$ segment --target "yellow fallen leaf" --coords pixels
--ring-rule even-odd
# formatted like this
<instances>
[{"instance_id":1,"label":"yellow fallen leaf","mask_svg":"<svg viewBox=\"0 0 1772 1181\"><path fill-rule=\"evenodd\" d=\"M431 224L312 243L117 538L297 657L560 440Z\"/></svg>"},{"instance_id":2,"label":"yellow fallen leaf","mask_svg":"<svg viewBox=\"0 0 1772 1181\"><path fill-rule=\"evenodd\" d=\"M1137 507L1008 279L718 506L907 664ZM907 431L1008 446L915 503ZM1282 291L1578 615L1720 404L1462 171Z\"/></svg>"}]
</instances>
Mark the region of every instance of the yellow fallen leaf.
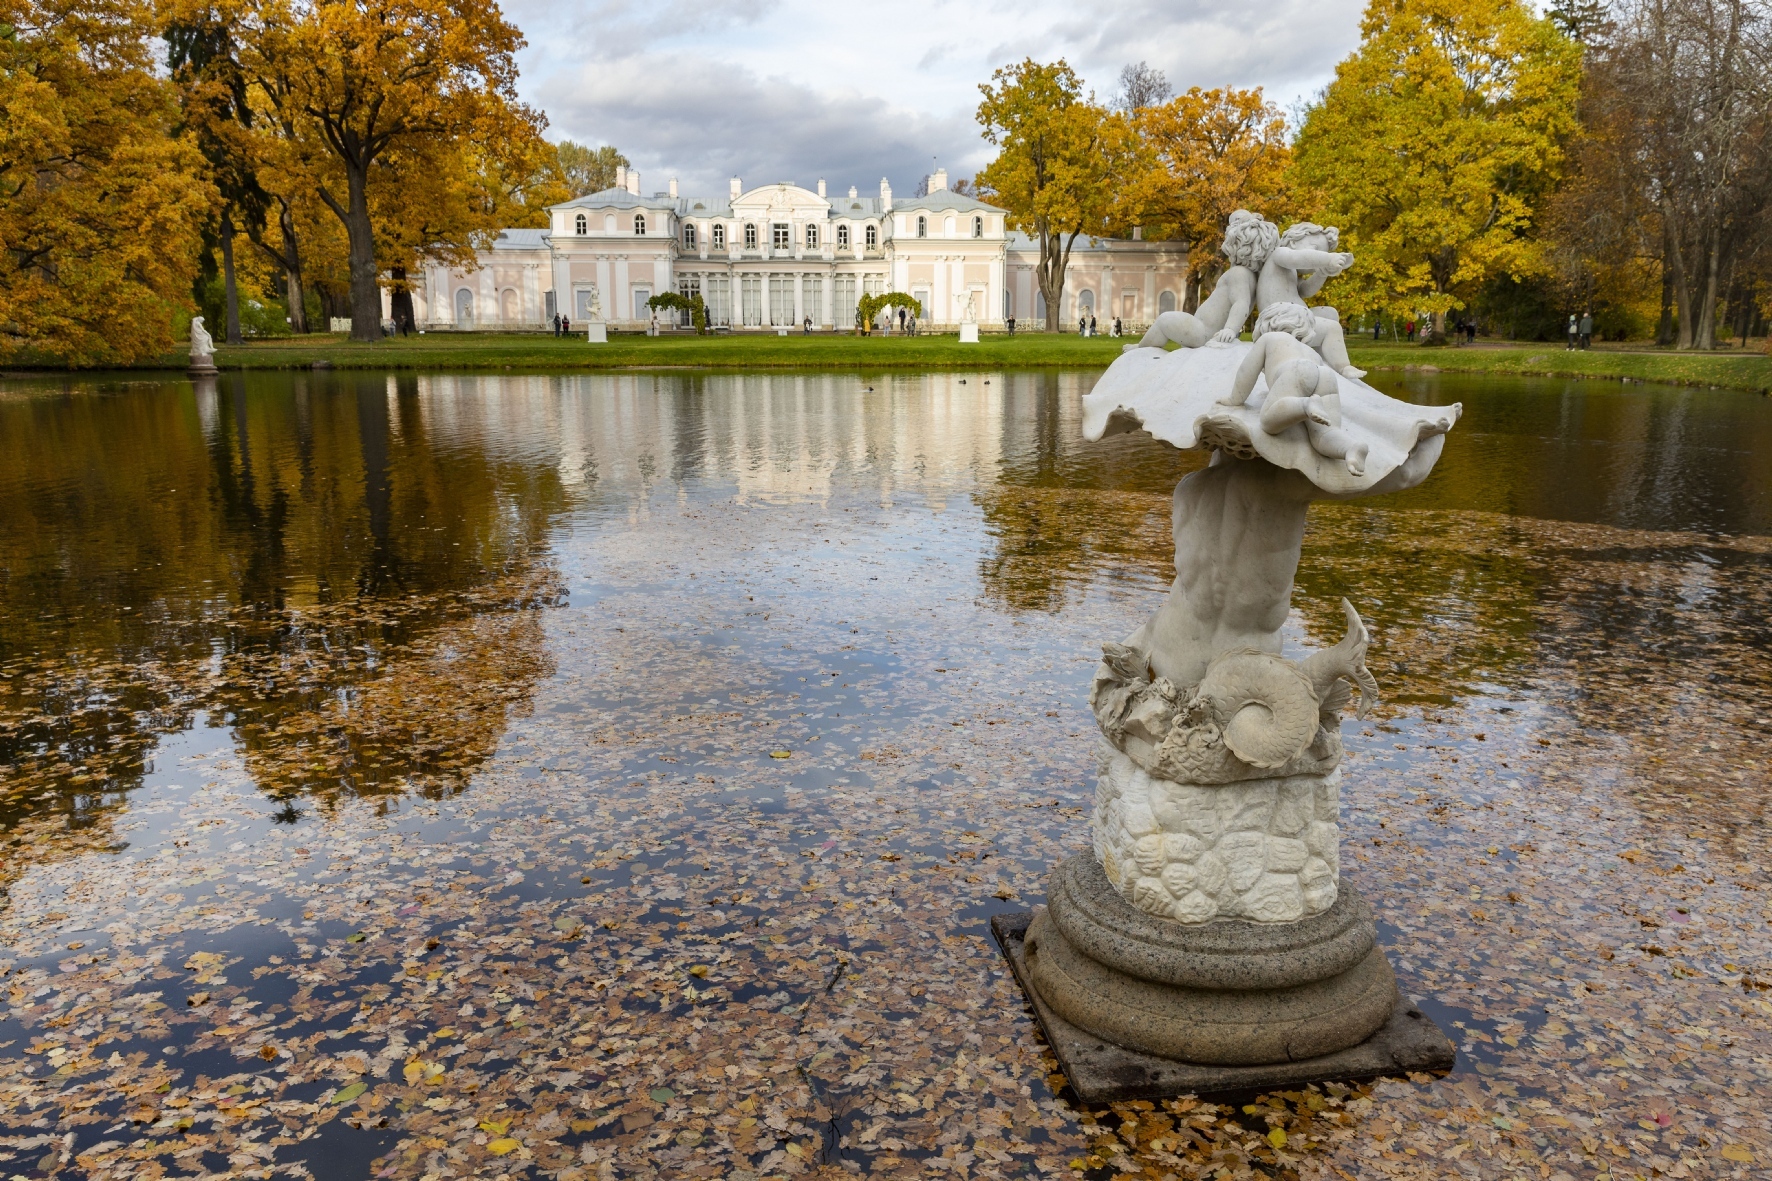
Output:
<instances>
[{"instance_id":1,"label":"yellow fallen leaf","mask_svg":"<svg viewBox=\"0 0 1772 1181\"><path fill-rule=\"evenodd\" d=\"M777 759L787 759L791 758L791 751L781 750L779 751L772 751L770 757Z\"/></svg>"},{"instance_id":2,"label":"yellow fallen leaf","mask_svg":"<svg viewBox=\"0 0 1772 1181\"><path fill-rule=\"evenodd\" d=\"M1724 1158L1733 1161L1743 1163L1752 1163L1755 1158L1750 1147L1744 1144L1731 1144L1723 1147L1720 1153Z\"/></svg>"},{"instance_id":3,"label":"yellow fallen leaf","mask_svg":"<svg viewBox=\"0 0 1772 1181\"><path fill-rule=\"evenodd\" d=\"M502 1156L511 1152L520 1147L519 1141L507 1137L491 1140L486 1147L494 1154Z\"/></svg>"},{"instance_id":4,"label":"yellow fallen leaf","mask_svg":"<svg viewBox=\"0 0 1772 1181\"><path fill-rule=\"evenodd\" d=\"M688 972L693 976L700 978L706 978L709 973L709 966L702 964L693 965Z\"/></svg>"},{"instance_id":5,"label":"yellow fallen leaf","mask_svg":"<svg viewBox=\"0 0 1772 1181\"><path fill-rule=\"evenodd\" d=\"M501 1136L509 1129L510 1122L508 1119L503 1121L481 1120L478 1125L479 1129L493 1136Z\"/></svg>"},{"instance_id":6,"label":"yellow fallen leaf","mask_svg":"<svg viewBox=\"0 0 1772 1181\"><path fill-rule=\"evenodd\" d=\"M1267 1138L1271 1145L1276 1149L1284 1148L1288 1139L1286 1131L1282 1128L1277 1126L1270 1129Z\"/></svg>"}]
</instances>

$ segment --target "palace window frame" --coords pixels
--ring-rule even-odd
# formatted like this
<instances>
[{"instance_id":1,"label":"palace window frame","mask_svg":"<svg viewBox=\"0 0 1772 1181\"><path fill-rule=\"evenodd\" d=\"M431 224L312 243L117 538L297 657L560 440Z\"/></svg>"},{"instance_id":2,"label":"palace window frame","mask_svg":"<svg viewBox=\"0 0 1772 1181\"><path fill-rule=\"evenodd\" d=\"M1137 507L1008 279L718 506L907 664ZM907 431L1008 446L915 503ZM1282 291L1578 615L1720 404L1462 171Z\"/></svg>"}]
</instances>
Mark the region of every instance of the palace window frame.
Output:
<instances>
[{"instance_id":1,"label":"palace window frame","mask_svg":"<svg viewBox=\"0 0 1772 1181\"><path fill-rule=\"evenodd\" d=\"M869 249L874 249L878 247L878 229L875 224L869 223L865 228L865 246Z\"/></svg>"},{"instance_id":2,"label":"palace window frame","mask_svg":"<svg viewBox=\"0 0 1772 1181\"><path fill-rule=\"evenodd\" d=\"M588 219L585 214L581 213L575 216L575 232L577 236L585 236L588 232Z\"/></svg>"},{"instance_id":3,"label":"palace window frame","mask_svg":"<svg viewBox=\"0 0 1772 1181\"><path fill-rule=\"evenodd\" d=\"M712 245L714 249L725 249L725 226L720 224L715 224L711 230Z\"/></svg>"},{"instance_id":4,"label":"palace window frame","mask_svg":"<svg viewBox=\"0 0 1772 1181\"><path fill-rule=\"evenodd\" d=\"M779 250L791 249L793 236L791 223L771 223L772 237L772 248Z\"/></svg>"},{"instance_id":5,"label":"palace window frame","mask_svg":"<svg viewBox=\"0 0 1772 1181\"><path fill-rule=\"evenodd\" d=\"M841 224L836 229L836 244L839 249L848 249L850 245L850 227L846 224Z\"/></svg>"},{"instance_id":6,"label":"palace window frame","mask_svg":"<svg viewBox=\"0 0 1772 1181\"><path fill-rule=\"evenodd\" d=\"M647 233L645 215L637 212L634 216L634 232L636 236L643 236Z\"/></svg>"},{"instance_id":7,"label":"palace window frame","mask_svg":"<svg viewBox=\"0 0 1772 1181\"><path fill-rule=\"evenodd\" d=\"M816 224L808 223L805 228L805 244L807 249L817 249L819 246L819 230Z\"/></svg>"},{"instance_id":8,"label":"palace window frame","mask_svg":"<svg viewBox=\"0 0 1772 1181\"><path fill-rule=\"evenodd\" d=\"M683 245L685 249L693 250L697 248L697 228L693 222L685 222L683 228Z\"/></svg>"},{"instance_id":9,"label":"palace window frame","mask_svg":"<svg viewBox=\"0 0 1772 1181\"><path fill-rule=\"evenodd\" d=\"M984 220L982 216L975 216L973 220L973 238L980 239L984 237Z\"/></svg>"},{"instance_id":10,"label":"palace window frame","mask_svg":"<svg viewBox=\"0 0 1772 1181\"><path fill-rule=\"evenodd\" d=\"M758 244L758 231L755 223L745 223L743 230L744 249L755 250Z\"/></svg>"},{"instance_id":11,"label":"palace window frame","mask_svg":"<svg viewBox=\"0 0 1772 1181\"><path fill-rule=\"evenodd\" d=\"M927 216L919 215L916 220L916 237L920 239L927 237Z\"/></svg>"}]
</instances>

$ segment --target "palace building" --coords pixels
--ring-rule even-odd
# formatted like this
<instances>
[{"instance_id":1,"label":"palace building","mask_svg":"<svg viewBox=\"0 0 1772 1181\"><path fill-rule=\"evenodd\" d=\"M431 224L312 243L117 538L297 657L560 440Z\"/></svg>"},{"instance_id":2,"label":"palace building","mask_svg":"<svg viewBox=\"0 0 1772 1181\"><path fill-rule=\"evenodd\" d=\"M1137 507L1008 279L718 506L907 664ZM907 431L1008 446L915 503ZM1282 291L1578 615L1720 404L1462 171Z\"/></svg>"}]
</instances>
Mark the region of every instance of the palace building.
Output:
<instances>
[{"instance_id":1,"label":"palace building","mask_svg":"<svg viewBox=\"0 0 1772 1181\"><path fill-rule=\"evenodd\" d=\"M596 313L615 328L640 328L652 320L646 301L662 291L701 296L713 325L735 329L799 328L808 318L818 329L850 328L860 296L902 290L920 300L928 326L951 327L971 316L988 329L1012 316L1029 328L1043 325L1045 310L1035 277L1038 243L1007 229L1003 210L948 189L945 170L931 175L927 195L897 199L884 178L876 195L828 195L823 179L811 190L786 182L747 189L734 177L725 199L679 196L675 179L665 191L643 197L638 171L623 169L615 187L551 207L549 228L503 230L470 270L432 264L410 279L416 324L426 330L526 330L550 326L556 312L567 314L577 330ZM1116 314L1128 326L1146 324L1159 311L1180 308L1188 255L1177 243L1133 239L1078 239L1067 272L1061 323L1073 328L1080 315L1094 313L1103 333Z\"/></svg>"}]
</instances>

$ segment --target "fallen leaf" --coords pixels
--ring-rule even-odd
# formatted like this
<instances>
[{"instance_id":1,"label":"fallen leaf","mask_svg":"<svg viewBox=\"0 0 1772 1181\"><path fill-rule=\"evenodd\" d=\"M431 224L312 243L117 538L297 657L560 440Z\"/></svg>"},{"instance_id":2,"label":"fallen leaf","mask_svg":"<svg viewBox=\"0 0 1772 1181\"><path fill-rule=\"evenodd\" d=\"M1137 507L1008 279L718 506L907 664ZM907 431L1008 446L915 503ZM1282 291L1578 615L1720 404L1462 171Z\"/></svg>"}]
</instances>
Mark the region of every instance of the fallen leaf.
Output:
<instances>
[{"instance_id":1,"label":"fallen leaf","mask_svg":"<svg viewBox=\"0 0 1772 1181\"><path fill-rule=\"evenodd\" d=\"M1286 1131L1282 1127L1275 1126L1270 1129L1267 1138L1270 1144L1276 1149L1284 1148L1288 1139Z\"/></svg>"},{"instance_id":2,"label":"fallen leaf","mask_svg":"<svg viewBox=\"0 0 1772 1181\"><path fill-rule=\"evenodd\" d=\"M1721 1154L1725 1159L1742 1163L1752 1163L1755 1158L1750 1147L1744 1144L1730 1144L1722 1147Z\"/></svg>"},{"instance_id":3,"label":"fallen leaf","mask_svg":"<svg viewBox=\"0 0 1772 1181\"><path fill-rule=\"evenodd\" d=\"M511 1152L521 1146L518 1140L512 1138L504 1137L491 1140L487 1146L488 1150L494 1154L502 1156Z\"/></svg>"},{"instance_id":4,"label":"fallen leaf","mask_svg":"<svg viewBox=\"0 0 1772 1181\"><path fill-rule=\"evenodd\" d=\"M347 1103L361 1095L368 1089L366 1084L362 1082L355 1082L341 1089L334 1094L332 1101L335 1105Z\"/></svg>"},{"instance_id":5,"label":"fallen leaf","mask_svg":"<svg viewBox=\"0 0 1772 1181\"><path fill-rule=\"evenodd\" d=\"M793 752L784 750L771 751L770 757L776 759L790 759Z\"/></svg>"}]
</instances>

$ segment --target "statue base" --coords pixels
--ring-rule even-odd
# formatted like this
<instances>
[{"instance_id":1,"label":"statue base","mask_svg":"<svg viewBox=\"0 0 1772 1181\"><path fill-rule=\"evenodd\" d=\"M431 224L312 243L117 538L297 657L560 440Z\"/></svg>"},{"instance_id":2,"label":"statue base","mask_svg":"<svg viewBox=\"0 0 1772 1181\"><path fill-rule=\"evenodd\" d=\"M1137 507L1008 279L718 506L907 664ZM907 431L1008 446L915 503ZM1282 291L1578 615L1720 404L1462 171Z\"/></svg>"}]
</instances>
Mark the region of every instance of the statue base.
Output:
<instances>
[{"instance_id":1,"label":"statue base","mask_svg":"<svg viewBox=\"0 0 1772 1181\"><path fill-rule=\"evenodd\" d=\"M979 343L979 330L977 322L969 322L960 324L959 333L959 343Z\"/></svg>"},{"instance_id":2,"label":"statue base","mask_svg":"<svg viewBox=\"0 0 1772 1181\"><path fill-rule=\"evenodd\" d=\"M606 322L598 322L592 322L587 325L587 333L586 337L587 343L598 344L607 344L607 327Z\"/></svg>"},{"instance_id":3,"label":"statue base","mask_svg":"<svg viewBox=\"0 0 1772 1181\"><path fill-rule=\"evenodd\" d=\"M1064 861L1051 876L1047 909L993 918L993 931L1068 1081L1084 1103L1245 1091L1451 1069L1455 1048L1428 1018L1401 1000L1365 903L1347 882L1330 911L1297 922L1272 924L1235 920L1183 925L1138 911L1115 891L1092 855L1080 854Z\"/></svg>"},{"instance_id":4,"label":"statue base","mask_svg":"<svg viewBox=\"0 0 1772 1181\"><path fill-rule=\"evenodd\" d=\"M188 375L194 377L206 377L218 375L219 371L213 362L212 358L207 356L198 358L193 358L187 370Z\"/></svg>"}]
</instances>

